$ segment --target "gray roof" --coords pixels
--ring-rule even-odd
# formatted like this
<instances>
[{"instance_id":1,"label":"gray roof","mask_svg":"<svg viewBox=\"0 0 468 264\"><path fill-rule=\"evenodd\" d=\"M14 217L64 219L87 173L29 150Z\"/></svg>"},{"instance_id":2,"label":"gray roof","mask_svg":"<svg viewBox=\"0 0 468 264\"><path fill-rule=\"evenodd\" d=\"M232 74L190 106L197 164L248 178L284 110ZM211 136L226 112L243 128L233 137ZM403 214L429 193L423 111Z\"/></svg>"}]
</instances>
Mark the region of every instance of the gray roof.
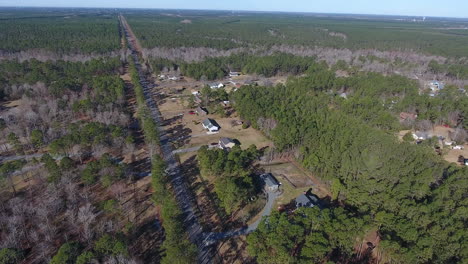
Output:
<instances>
[{"instance_id":1,"label":"gray roof","mask_svg":"<svg viewBox=\"0 0 468 264\"><path fill-rule=\"evenodd\" d=\"M203 124L207 127L209 128L214 127L216 126L211 119L207 118L208 119L203 120Z\"/></svg>"},{"instance_id":2,"label":"gray roof","mask_svg":"<svg viewBox=\"0 0 468 264\"><path fill-rule=\"evenodd\" d=\"M314 195L302 194L295 199L296 207L313 207L317 205L318 205L319 201Z\"/></svg>"},{"instance_id":3,"label":"gray roof","mask_svg":"<svg viewBox=\"0 0 468 264\"><path fill-rule=\"evenodd\" d=\"M230 143L234 143L234 141L230 138L223 137L222 139L221 137L219 141L221 141L219 142L225 145L229 144Z\"/></svg>"},{"instance_id":4,"label":"gray roof","mask_svg":"<svg viewBox=\"0 0 468 264\"><path fill-rule=\"evenodd\" d=\"M199 112L208 113L207 110L206 110L203 108L199 106L200 107L197 107L196 111Z\"/></svg>"},{"instance_id":5,"label":"gray roof","mask_svg":"<svg viewBox=\"0 0 468 264\"><path fill-rule=\"evenodd\" d=\"M277 180L275 179L271 173L265 173L267 174L263 174L260 176L268 187L280 186Z\"/></svg>"}]
</instances>

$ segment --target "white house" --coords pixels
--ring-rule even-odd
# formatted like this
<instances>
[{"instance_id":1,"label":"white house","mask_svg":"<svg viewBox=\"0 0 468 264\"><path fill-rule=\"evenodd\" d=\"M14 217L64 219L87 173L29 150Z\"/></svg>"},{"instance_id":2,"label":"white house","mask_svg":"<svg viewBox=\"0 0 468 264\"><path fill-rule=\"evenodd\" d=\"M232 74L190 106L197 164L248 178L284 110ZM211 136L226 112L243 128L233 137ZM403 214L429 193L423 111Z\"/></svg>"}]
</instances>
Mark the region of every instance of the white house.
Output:
<instances>
[{"instance_id":1,"label":"white house","mask_svg":"<svg viewBox=\"0 0 468 264\"><path fill-rule=\"evenodd\" d=\"M241 72L232 72L232 70L229 74L230 77L234 77L242 75L239 73Z\"/></svg>"},{"instance_id":2,"label":"white house","mask_svg":"<svg viewBox=\"0 0 468 264\"><path fill-rule=\"evenodd\" d=\"M179 77L175 76L172 76L167 79L175 81L179 80Z\"/></svg>"},{"instance_id":3,"label":"white house","mask_svg":"<svg viewBox=\"0 0 468 264\"><path fill-rule=\"evenodd\" d=\"M216 84L218 83L213 83L215 84L211 84L210 87L212 89L216 89L223 88L224 86L224 84L220 83Z\"/></svg>"},{"instance_id":4,"label":"white house","mask_svg":"<svg viewBox=\"0 0 468 264\"><path fill-rule=\"evenodd\" d=\"M210 132L215 132L219 131L220 127L219 126L215 121L208 118L204 120L203 120L202 124L204 128L208 130Z\"/></svg>"},{"instance_id":5,"label":"white house","mask_svg":"<svg viewBox=\"0 0 468 264\"><path fill-rule=\"evenodd\" d=\"M416 133L412 133L413 138L416 140L425 140L429 138L429 135L427 133L421 132L414 132Z\"/></svg>"},{"instance_id":6,"label":"white house","mask_svg":"<svg viewBox=\"0 0 468 264\"><path fill-rule=\"evenodd\" d=\"M461 145L457 145L452 147L454 148L452 149L457 150L461 150L465 148Z\"/></svg>"}]
</instances>

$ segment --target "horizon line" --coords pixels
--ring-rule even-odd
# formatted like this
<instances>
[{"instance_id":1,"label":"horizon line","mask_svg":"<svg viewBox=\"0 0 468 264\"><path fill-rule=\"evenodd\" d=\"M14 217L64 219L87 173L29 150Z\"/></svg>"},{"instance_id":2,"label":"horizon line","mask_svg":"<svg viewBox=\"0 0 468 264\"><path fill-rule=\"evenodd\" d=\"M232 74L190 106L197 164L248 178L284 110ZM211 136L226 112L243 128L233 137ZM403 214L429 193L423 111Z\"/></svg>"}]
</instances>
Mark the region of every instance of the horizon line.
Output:
<instances>
[{"instance_id":1,"label":"horizon line","mask_svg":"<svg viewBox=\"0 0 468 264\"><path fill-rule=\"evenodd\" d=\"M382 14L374 13L376 14L366 13L355 13L333 12L304 11L290 11L268 10L251 10L231 9L201 9L179 8L171 8L149 7L105 7L103 6L97 7L81 6L83 7L75 6L66 6L68 7L60 6L4 6L0 5L0 9L3 8L53 8L60 9L58 8L69 9L125 9L148 10L161 10L184 11L215 11L234 12L267 13L277 13L300 14L311 14L334 15L350 15L373 16L386 16L403 17L440 18L463 19L468 19L468 17L448 16L415 15L388 14Z\"/></svg>"}]
</instances>

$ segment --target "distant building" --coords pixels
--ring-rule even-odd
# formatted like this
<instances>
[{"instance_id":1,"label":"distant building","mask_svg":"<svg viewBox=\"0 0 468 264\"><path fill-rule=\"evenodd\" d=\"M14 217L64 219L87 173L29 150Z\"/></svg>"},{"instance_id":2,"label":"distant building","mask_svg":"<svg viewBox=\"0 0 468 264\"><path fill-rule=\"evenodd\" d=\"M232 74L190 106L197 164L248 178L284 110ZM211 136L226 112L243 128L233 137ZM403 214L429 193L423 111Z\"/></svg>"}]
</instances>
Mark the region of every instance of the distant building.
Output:
<instances>
[{"instance_id":1,"label":"distant building","mask_svg":"<svg viewBox=\"0 0 468 264\"><path fill-rule=\"evenodd\" d=\"M212 89L216 89L223 88L224 86L224 84L220 83L212 83L214 84L210 84L210 88Z\"/></svg>"},{"instance_id":2,"label":"distant building","mask_svg":"<svg viewBox=\"0 0 468 264\"><path fill-rule=\"evenodd\" d=\"M444 88L444 84L438 81L432 81L429 83L429 87L432 91L433 92L438 92L438 91L443 89Z\"/></svg>"},{"instance_id":3,"label":"distant building","mask_svg":"<svg viewBox=\"0 0 468 264\"><path fill-rule=\"evenodd\" d=\"M204 128L208 130L210 132L215 132L219 131L220 128L218 124L213 120L208 118L208 119L203 120L202 124Z\"/></svg>"},{"instance_id":4,"label":"distant building","mask_svg":"<svg viewBox=\"0 0 468 264\"><path fill-rule=\"evenodd\" d=\"M199 115L204 116L208 114L208 111L205 109L201 107L198 107L196 110L196 111Z\"/></svg>"},{"instance_id":5,"label":"distant building","mask_svg":"<svg viewBox=\"0 0 468 264\"><path fill-rule=\"evenodd\" d=\"M280 183L275 179L271 173L267 173L260 175L260 177L264 183L264 187L266 191L276 191L279 189Z\"/></svg>"},{"instance_id":6,"label":"distant building","mask_svg":"<svg viewBox=\"0 0 468 264\"><path fill-rule=\"evenodd\" d=\"M416 140L425 140L429 138L429 137L428 133L422 132L416 132L412 134L413 138Z\"/></svg>"},{"instance_id":7,"label":"distant building","mask_svg":"<svg viewBox=\"0 0 468 264\"><path fill-rule=\"evenodd\" d=\"M230 138L222 137L224 138L220 138L219 143L219 147L222 149L230 149L234 147L236 145L234 141Z\"/></svg>"},{"instance_id":8,"label":"distant building","mask_svg":"<svg viewBox=\"0 0 468 264\"><path fill-rule=\"evenodd\" d=\"M311 208L315 206L318 206L320 202L319 198L315 195L308 191L309 192L305 192L296 198L295 201L296 208L304 207L308 207Z\"/></svg>"},{"instance_id":9,"label":"distant building","mask_svg":"<svg viewBox=\"0 0 468 264\"><path fill-rule=\"evenodd\" d=\"M242 74L239 72L232 72L232 70L229 74L230 77L234 77L239 76Z\"/></svg>"},{"instance_id":10,"label":"distant building","mask_svg":"<svg viewBox=\"0 0 468 264\"><path fill-rule=\"evenodd\" d=\"M179 80L179 78L180 77L172 76L167 79L175 81Z\"/></svg>"},{"instance_id":11,"label":"distant building","mask_svg":"<svg viewBox=\"0 0 468 264\"><path fill-rule=\"evenodd\" d=\"M401 112L399 116L400 118L400 122L407 121L415 121L417 117L417 114L410 113L406 112Z\"/></svg>"}]
</instances>

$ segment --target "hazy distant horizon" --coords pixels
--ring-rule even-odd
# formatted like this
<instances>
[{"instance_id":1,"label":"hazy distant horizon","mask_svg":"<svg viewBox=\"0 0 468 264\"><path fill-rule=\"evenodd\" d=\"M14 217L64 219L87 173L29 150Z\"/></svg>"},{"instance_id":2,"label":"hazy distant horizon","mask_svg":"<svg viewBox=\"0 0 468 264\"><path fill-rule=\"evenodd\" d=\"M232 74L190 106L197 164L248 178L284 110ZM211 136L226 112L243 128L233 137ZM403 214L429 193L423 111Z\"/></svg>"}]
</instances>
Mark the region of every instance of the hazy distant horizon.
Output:
<instances>
[{"instance_id":1,"label":"hazy distant horizon","mask_svg":"<svg viewBox=\"0 0 468 264\"><path fill-rule=\"evenodd\" d=\"M409 3L405 0L395 0L392 2L372 0L360 0L356 1L342 0L316 0L312 3L307 0L293 0L286 3L283 1L259 0L255 1L247 0L239 0L235 2L222 2L215 0L201 0L196 2L183 0L173 0L169 3L158 3L156 4L149 0L133 0L130 5L128 1L118 0L117 1L107 0L96 1L90 0L71 0L66 2L59 0L0 0L0 7L25 8L70 8L141 9L184 10L217 11L258 12L273 12L296 13L351 15L392 16L419 17L460 18L468 18L468 1L456 0L447 0L442 5L440 1L432 0L414 0Z\"/></svg>"}]
</instances>

